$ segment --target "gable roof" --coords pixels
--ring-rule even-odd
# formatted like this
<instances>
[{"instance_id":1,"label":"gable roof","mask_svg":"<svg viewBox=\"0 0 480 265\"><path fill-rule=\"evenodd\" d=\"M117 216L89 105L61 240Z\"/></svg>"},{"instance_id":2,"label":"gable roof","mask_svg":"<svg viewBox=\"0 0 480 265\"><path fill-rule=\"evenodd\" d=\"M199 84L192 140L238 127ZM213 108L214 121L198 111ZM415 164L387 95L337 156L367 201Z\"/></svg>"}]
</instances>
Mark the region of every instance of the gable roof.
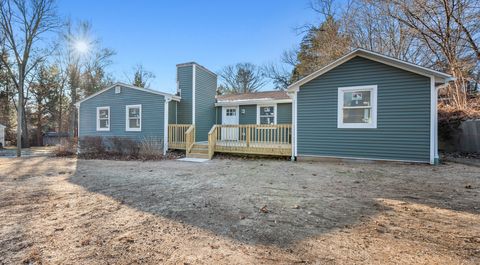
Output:
<instances>
[{"instance_id":1,"label":"gable roof","mask_svg":"<svg viewBox=\"0 0 480 265\"><path fill-rule=\"evenodd\" d=\"M260 91L262 92L246 93L238 94L220 95L216 96L217 101L216 106L231 105L240 105L255 104L259 104L267 102L276 103L286 103L291 102L291 98L288 95L287 91Z\"/></svg>"},{"instance_id":2,"label":"gable roof","mask_svg":"<svg viewBox=\"0 0 480 265\"><path fill-rule=\"evenodd\" d=\"M298 89L299 87L324 74L342 64L358 56L385 64L421 75L429 77L433 76L435 80L435 83L443 83L448 82L454 80L454 79L451 75L434 70L401 60L374 52L359 48L347 54L322 68L303 78L292 84L288 88L288 90L291 91Z\"/></svg>"},{"instance_id":3,"label":"gable roof","mask_svg":"<svg viewBox=\"0 0 480 265\"><path fill-rule=\"evenodd\" d=\"M120 86L137 90L154 94L161 95L176 101L180 101L180 97L175 95L159 91L146 88L137 87L132 85L125 84L125 83L118 82L85 98L77 102L76 104L77 108L83 102L88 100L113 88L117 86Z\"/></svg>"}]
</instances>

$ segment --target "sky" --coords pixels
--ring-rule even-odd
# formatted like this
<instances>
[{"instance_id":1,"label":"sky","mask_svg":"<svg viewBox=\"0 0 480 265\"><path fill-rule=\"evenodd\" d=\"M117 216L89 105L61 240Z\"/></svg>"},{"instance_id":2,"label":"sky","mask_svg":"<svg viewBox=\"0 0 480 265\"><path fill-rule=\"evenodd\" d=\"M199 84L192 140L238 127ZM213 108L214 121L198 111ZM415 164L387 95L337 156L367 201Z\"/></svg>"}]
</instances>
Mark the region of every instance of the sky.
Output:
<instances>
[{"instance_id":1,"label":"sky","mask_svg":"<svg viewBox=\"0 0 480 265\"><path fill-rule=\"evenodd\" d=\"M309 7L309 0L263 0L221 1L213 0L196 1L192 0L168 1L141 1L83 0L79 1L61 0L58 5L60 15L73 21L89 21L92 25L94 38L100 39L103 47L112 48L116 53L108 70L117 80L126 81L128 73L132 74L135 65L142 64L144 68L154 73L156 77L151 83L150 88L172 93L176 91L176 64L194 61L215 72L219 71L224 66L241 62L249 62L259 65L272 62L279 62L283 51L297 47L302 37L297 28L315 21L316 15ZM263 90L270 90L273 86L269 84Z\"/></svg>"}]
</instances>

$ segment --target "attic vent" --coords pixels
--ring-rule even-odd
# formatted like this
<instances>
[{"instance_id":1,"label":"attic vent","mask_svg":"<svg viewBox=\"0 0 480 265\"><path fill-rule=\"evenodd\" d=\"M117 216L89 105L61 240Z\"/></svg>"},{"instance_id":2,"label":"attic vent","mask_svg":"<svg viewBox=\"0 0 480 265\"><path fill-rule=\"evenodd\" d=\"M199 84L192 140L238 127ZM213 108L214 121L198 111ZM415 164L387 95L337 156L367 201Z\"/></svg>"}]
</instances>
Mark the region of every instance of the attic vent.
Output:
<instances>
[{"instance_id":1,"label":"attic vent","mask_svg":"<svg viewBox=\"0 0 480 265\"><path fill-rule=\"evenodd\" d=\"M121 93L121 87L120 86L116 86L115 89L115 94L117 94Z\"/></svg>"}]
</instances>

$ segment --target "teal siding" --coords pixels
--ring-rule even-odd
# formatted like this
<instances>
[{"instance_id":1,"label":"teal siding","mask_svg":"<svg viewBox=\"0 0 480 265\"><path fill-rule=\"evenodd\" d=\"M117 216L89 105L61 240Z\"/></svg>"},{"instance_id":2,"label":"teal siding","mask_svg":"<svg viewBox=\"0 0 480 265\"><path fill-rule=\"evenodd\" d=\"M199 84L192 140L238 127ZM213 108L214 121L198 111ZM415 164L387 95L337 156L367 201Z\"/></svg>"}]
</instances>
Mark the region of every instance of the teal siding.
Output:
<instances>
[{"instance_id":1,"label":"teal siding","mask_svg":"<svg viewBox=\"0 0 480 265\"><path fill-rule=\"evenodd\" d=\"M280 103L282 104L277 104L277 124L291 124L292 122L292 104L290 103Z\"/></svg>"},{"instance_id":2,"label":"teal siding","mask_svg":"<svg viewBox=\"0 0 480 265\"><path fill-rule=\"evenodd\" d=\"M239 119L239 124L256 124L256 115L257 105L241 105L243 106L239 106L239 110L240 114ZM244 110L244 114L243 112Z\"/></svg>"},{"instance_id":3,"label":"teal siding","mask_svg":"<svg viewBox=\"0 0 480 265\"><path fill-rule=\"evenodd\" d=\"M192 73L193 65L187 65L185 66L181 66L177 67L177 79L179 88L181 91L181 99L177 107L177 120L178 124L192 124L192 93L193 71Z\"/></svg>"},{"instance_id":4,"label":"teal siding","mask_svg":"<svg viewBox=\"0 0 480 265\"><path fill-rule=\"evenodd\" d=\"M239 124L257 124L257 105L240 105L239 108L240 115L239 118ZM291 124L292 116L292 103L281 103L277 105L277 124ZM217 107L216 120L217 125L222 123L222 107Z\"/></svg>"},{"instance_id":5,"label":"teal siding","mask_svg":"<svg viewBox=\"0 0 480 265\"><path fill-rule=\"evenodd\" d=\"M115 94L115 89L112 88L92 98L81 103L80 108L80 124L79 137L90 136L113 136L126 137L134 139L140 139L144 137L153 138L163 141L164 121L164 96L137 90L131 88L121 87L121 94ZM126 105L137 105L142 104L142 132L136 132L126 131ZM96 107L110 106L110 131L96 131Z\"/></svg>"},{"instance_id":6,"label":"teal siding","mask_svg":"<svg viewBox=\"0 0 480 265\"><path fill-rule=\"evenodd\" d=\"M216 124L222 124L222 107L217 107L215 108L216 110Z\"/></svg>"},{"instance_id":7,"label":"teal siding","mask_svg":"<svg viewBox=\"0 0 480 265\"><path fill-rule=\"evenodd\" d=\"M176 117L177 106L178 102L173 100L169 102L169 113L168 111L169 119L169 124L177 124L177 115Z\"/></svg>"},{"instance_id":8,"label":"teal siding","mask_svg":"<svg viewBox=\"0 0 480 265\"><path fill-rule=\"evenodd\" d=\"M355 58L300 87L298 94L298 103L297 152L299 156L307 155L398 160L429 162L430 134L430 82L429 78L373 61L360 57ZM361 85L378 85L377 129L337 129L337 103L338 87L355 86Z\"/></svg>"},{"instance_id":9,"label":"teal siding","mask_svg":"<svg viewBox=\"0 0 480 265\"><path fill-rule=\"evenodd\" d=\"M195 78L195 119L196 141L208 141L208 133L214 124L215 122L215 104L216 100L215 98L217 86L217 76L203 68L197 65L195 68L196 77Z\"/></svg>"}]
</instances>

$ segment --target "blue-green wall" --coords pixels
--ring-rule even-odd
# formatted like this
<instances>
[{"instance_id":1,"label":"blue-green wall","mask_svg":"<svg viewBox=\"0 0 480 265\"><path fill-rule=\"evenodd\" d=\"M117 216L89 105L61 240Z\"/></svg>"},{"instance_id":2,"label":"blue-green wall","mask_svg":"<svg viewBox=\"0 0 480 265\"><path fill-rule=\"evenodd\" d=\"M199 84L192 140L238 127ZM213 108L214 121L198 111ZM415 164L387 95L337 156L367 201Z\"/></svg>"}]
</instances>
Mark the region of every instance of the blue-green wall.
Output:
<instances>
[{"instance_id":1,"label":"blue-green wall","mask_svg":"<svg viewBox=\"0 0 480 265\"><path fill-rule=\"evenodd\" d=\"M243 106L239 106L239 124L256 124L256 115L257 105L241 105ZM242 113L243 110L246 113Z\"/></svg>"},{"instance_id":2,"label":"blue-green wall","mask_svg":"<svg viewBox=\"0 0 480 265\"><path fill-rule=\"evenodd\" d=\"M215 123L215 104L216 100L215 98L217 86L217 76L209 71L198 65L195 65L195 84L195 119L196 141L208 141L208 134L210 130Z\"/></svg>"},{"instance_id":3,"label":"blue-green wall","mask_svg":"<svg viewBox=\"0 0 480 265\"><path fill-rule=\"evenodd\" d=\"M277 124L291 124L292 122L292 104L290 103L279 103L281 104L277 104Z\"/></svg>"},{"instance_id":4,"label":"blue-green wall","mask_svg":"<svg viewBox=\"0 0 480 265\"><path fill-rule=\"evenodd\" d=\"M163 140L164 122L164 96L121 86L121 93L115 95L115 89L112 88L92 98L81 103L79 112L80 116L80 122L79 137L90 136L113 136L126 137L135 139L139 139L143 137L154 138L159 140ZM142 104L142 131L138 132L126 131L126 105L137 105ZM110 106L110 131L96 131L96 107Z\"/></svg>"},{"instance_id":5,"label":"blue-green wall","mask_svg":"<svg viewBox=\"0 0 480 265\"><path fill-rule=\"evenodd\" d=\"M177 77L178 87L181 91L181 99L177 106L177 124L192 124L192 93L193 71L193 65L189 65L177 66Z\"/></svg>"},{"instance_id":6,"label":"blue-green wall","mask_svg":"<svg viewBox=\"0 0 480 265\"><path fill-rule=\"evenodd\" d=\"M177 124L177 114L176 116L177 106L178 102L173 100L172 100L168 103L169 111L168 113L169 117L169 124Z\"/></svg>"},{"instance_id":7,"label":"blue-green wall","mask_svg":"<svg viewBox=\"0 0 480 265\"><path fill-rule=\"evenodd\" d=\"M239 108L239 124L257 124L256 115L257 109L257 105L240 105ZM277 124L291 124L292 118L292 103L278 103L277 106ZM216 124L222 124L222 107L216 107Z\"/></svg>"},{"instance_id":8,"label":"blue-green wall","mask_svg":"<svg viewBox=\"0 0 480 265\"><path fill-rule=\"evenodd\" d=\"M298 94L297 133L297 152L299 156L306 155L381 159L429 162L430 146L430 82L429 78L373 61L360 57L356 57L351 60L300 87ZM377 129L337 129L337 104L338 87L357 86L363 85L378 85Z\"/></svg>"}]
</instances>

